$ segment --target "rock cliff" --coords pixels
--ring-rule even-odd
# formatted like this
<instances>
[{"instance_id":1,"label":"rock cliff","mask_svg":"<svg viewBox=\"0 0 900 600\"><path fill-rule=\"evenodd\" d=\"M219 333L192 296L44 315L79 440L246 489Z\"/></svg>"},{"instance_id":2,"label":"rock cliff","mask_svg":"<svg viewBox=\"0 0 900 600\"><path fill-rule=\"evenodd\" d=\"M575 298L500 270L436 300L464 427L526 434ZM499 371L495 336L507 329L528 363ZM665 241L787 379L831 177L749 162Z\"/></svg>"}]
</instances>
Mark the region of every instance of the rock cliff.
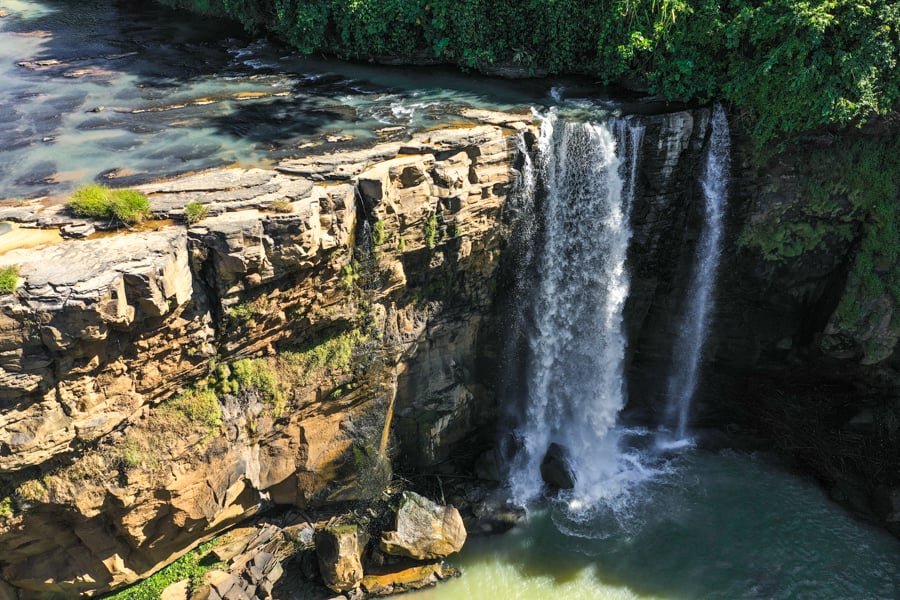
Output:
<instances>
[{"instance_id":1,"label":"rock cliff","mask_svg":"<svg viewBox=\"0 0 900 600\"><path fill-rule=\"evenodd\" d=\"M490 439L493 404L486 384L478 380L479 332L491 315L495 272L505 234L500 216L512 178L513 135L528 128L520 115L504 115L416 135L408 141L286 161L275 169L224 169L142 187L158 219L143 231L100 233L37 250L9 252L2 263L20 265L18 292L3 297L0 378L0 469L3 485L0 530L0 577L22 597L99 593L143 578L212 536L271 506L290 505L310 510L376 497L390 479L393 458L412 465L433 465L447 460L459 445ZM74 220L62 210L51 207L26 216L29 221L58 226ZM186 227L175 223L190 202L206 205L206 219Z\"/></svg>"}]
</instances>

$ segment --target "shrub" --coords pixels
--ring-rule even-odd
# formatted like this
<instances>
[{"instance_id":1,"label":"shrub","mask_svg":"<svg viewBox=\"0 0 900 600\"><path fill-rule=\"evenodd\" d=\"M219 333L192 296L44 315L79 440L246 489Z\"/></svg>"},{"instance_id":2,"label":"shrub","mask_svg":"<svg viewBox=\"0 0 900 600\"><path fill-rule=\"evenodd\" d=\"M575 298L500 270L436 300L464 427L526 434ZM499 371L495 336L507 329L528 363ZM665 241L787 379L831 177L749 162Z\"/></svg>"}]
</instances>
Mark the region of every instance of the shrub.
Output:
<instances>
[{"instance_id":1,"label":"shrub","mask_svg":"<svg viewBox=\"0 0 900 600\"><path fill-rule=\"evenodd\" d=\"M184 206L184 215L185 221L189 224L197 223L207 217L209 213L208 207L202 203L196 202L191 202Z\"/></svg>"},{"instance_id":2,"label":"shrub","mask_svg":"<svg viewBox=\"0 0 900 600\"><path fill-rule=\"evenodd\" d=\"M151 215L149 203L146 196L134 190L126 189L113 190L104 186L92 184L77 189L72 195L67 203L70 210L78 216L97 219L104 219L125 224L139 223Z\"/></svg>"},{"instance_id":3,"label":"shrub","mask_svg":"<svg viewBox=\"0 0 900 600\"><path fill-rule=\"evenodd\" d=\"M6 267L0 268L0 293L5 294L9 294L14 292L18 285L20 269L19 265L12 265Z\"/></svg>"}]
</instances>

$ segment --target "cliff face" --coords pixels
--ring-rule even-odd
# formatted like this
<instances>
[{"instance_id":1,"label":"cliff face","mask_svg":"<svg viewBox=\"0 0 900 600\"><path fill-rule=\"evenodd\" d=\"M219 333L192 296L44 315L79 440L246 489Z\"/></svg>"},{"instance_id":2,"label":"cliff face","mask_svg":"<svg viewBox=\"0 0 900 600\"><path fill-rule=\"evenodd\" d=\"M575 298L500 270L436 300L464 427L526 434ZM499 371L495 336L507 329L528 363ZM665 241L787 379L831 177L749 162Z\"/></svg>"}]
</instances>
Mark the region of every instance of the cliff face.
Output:
<instances>
[{"instance_id":1,"label":"cliff face","mask_svg":"<svg viewBox=\"0 0 900 600\"><path fill-rule=\"evenodd\" d=\"M110 233L2 256L0 264L21 264L21 288L0 301L0 573L0 597L94 594L137 580L226 528L274 505L329 509L378 495L398 465L405 470L467 470L495 438L497 361L509 332L501 307L510 298L501 266L532 217L509 200L522 148L534 139L530 116L469 112L466 123L363 149L292 159L273 169L225 169L143 187L158 218L180 219L188 202L205 204L209 216L187 228L162 219L141 231ZM818 437L826 440L830 426L873 444L868 455L882 462L880 428L883 391L896 390L896 339L882 314L868 334L838 329L836 310L854 288L854 264L866 230L865 213L852 208L820 218L834 225L800 252L763 250L761 223L801 223L806 162L800 154L784 154L764 166L753 166L747 140L736 132L728 229L699 410L711 422L767 424L774 414L760 398L784 398L786 381L802 386L768 432L796 442L811 411L828 415ZM662 400L663 387L702 222L699 177L709 133L709 109L644 116L628 263L632 283L626 311L631 416L651 421ZM827 371L866 387L865 402L816 388ZM862 503L889 508L895 482L881 475L878 488L866 487ZM26 216L41 225L61 225L72 219L52 206ZM841 186L833 186L835 211L842 207ZM29 211L15 206L0 219ZM828 343L836 334L847 344Z\"/></svg>"},{"instance_id":2,"label":"cliff face","mask_svg":"<svg viewBox=\"0 0 900 600\"><path fill-rule=\"evenodd\" d=\"M367 499L379 494L391 476L391 459L403 451L403 461L422 466L444 461L460 443L471 444L473 432L487 433L493 403L475 376L479 332L491 309L494 273L504 232L500 216L511 178L512 136L526 126L513 114L494 124L474 123L368 149L289 161L275 170L222 170L143 188L159 217L178 217L189 202L205 203L210 216L187 228L162 221L156 231L102 234L96 239L66 241L42 250L9 253L3 260L22 266L18 293L3 297L2 407L0 447L4 508L0 516L0 575L23 595L95 593L142 578L214 534L274 504L308 509ZM36 219L65 221L64 213L47 208Z\"/></svg>"}]
</instances>

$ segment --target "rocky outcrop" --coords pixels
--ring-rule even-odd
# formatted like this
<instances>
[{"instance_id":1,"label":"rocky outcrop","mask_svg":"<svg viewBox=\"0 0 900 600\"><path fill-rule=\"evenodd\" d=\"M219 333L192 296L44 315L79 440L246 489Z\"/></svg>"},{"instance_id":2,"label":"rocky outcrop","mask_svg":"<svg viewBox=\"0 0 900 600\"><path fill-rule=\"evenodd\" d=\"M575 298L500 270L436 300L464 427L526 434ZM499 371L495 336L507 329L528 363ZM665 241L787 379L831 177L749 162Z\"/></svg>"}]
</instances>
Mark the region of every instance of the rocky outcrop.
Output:
<instances>
[{"instance_id":1,"label":"rocky outcrop","mask_svg":"<svg viewBox=\"0 0 900 600\"><path fill-rule=\"evenodd\" d=\"M502 125L484 124L420 133L401 145L387 144L316 159L348 168L321 167L302 176L295 160L272 170L220 170L143 187L157 216L178 220L188 203L207 204L207 217L186 228L168 221L153 222L142 231L94 234L37 250L7 252L0 262L20 265L20 289L0 299L0 497L11 509L0 515L0 577L26 597L51 593L92 595L145 577L203 541L272 506L324 507L375 497L390 478L393 459L413 463L443 460L466 438L495 411L490 392L473 366L483 325L490 318L495 272L506 232L499 219L511 179L512 135L528 126L512 117ZM78 222L60 210L33 206L22 221ZM433 436L425 454L407 451L420 446L423 436Z\"/></svg>"},{"instance_id":2,"label":"rocky outcrop","mask_svg":"<svg viewBox=\"0 0 900 600\"><path fill-rule=\"evenodd\" d=\"M458 510L452 506L441 506L413 492L404 492L397 513L395 530L383 533L379 548L388 555L403 556L419 560L441 559L461 550L466 539L466 530Z\"/></svg>"},{"instance_id":3,"label":"rocky outcrop","mask_svg":"<svg viewBox=\"0 0 900 600\"><path fill-rule=\"evenodd\" d=\"M316 548L320 571L324 582L327 587L336 592L345 592L353 590L359 587L363 580L362 556L367 540L365 532L359 530L356 525L342 525L327 527L317 535Z\"/></svg>"}]
</instances>

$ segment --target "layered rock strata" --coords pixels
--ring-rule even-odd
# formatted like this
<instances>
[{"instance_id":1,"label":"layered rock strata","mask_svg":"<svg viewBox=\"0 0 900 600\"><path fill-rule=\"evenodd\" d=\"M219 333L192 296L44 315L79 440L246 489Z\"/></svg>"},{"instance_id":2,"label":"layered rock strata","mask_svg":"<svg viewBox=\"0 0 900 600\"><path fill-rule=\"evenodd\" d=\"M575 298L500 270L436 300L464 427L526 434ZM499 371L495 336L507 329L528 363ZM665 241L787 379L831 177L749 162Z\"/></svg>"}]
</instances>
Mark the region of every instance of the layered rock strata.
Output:
<instances>
[{"instance_id":1,"label":"layered rock strata","mask_svg":"<svg viewBox=\"0 0 900 600\"><path fill-rule=\"evenodd\" d=\"M226 169L141 187L158 218L179 220L187 203L207 204L207 218L187 227L164 220L142 231L101 233L35 250L9 252L0 261L20 266L20 288L0 301L0 468L4 488L0 496L0 578L23 598L98 593L138 580L221 531L273 505L333 506L374 497L391 477L391 460L404 448L427 448L407 458L414 463L442 460L481 423L490 422L493 404L484 385L474 379L479 331L490 314L496 268L505 233L500 216L512 178L513 135L529 127L513 114L500 125L480 124L421 133L406 142L286 162L275 170ZM58 208L25 215L22 220L60 225L77 221ZM427 375L430 388L410 383Z\"/></svg>"}]
</instances>

